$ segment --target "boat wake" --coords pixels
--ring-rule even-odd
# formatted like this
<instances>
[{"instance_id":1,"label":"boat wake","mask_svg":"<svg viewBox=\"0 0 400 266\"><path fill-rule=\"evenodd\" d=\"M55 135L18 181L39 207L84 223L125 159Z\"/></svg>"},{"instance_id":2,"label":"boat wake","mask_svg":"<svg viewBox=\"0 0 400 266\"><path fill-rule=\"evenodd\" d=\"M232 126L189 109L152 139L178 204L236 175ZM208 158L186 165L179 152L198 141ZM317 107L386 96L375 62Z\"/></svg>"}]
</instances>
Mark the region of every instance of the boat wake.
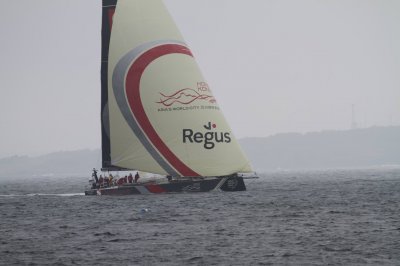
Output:
<instances>
[{"instance_id":1,"label":"boat wake","mask_svg":"<svg viewBox=\"0 0 400 266\"><path fill-rule=\"evenodd\" d=\"M25 197L42 196L48 196L65 197L82 196L86 195L83 193L63 193L57 194L39 193L30 193L28 194L0 194L0 197Z\"/></svg>"}]
</instances>

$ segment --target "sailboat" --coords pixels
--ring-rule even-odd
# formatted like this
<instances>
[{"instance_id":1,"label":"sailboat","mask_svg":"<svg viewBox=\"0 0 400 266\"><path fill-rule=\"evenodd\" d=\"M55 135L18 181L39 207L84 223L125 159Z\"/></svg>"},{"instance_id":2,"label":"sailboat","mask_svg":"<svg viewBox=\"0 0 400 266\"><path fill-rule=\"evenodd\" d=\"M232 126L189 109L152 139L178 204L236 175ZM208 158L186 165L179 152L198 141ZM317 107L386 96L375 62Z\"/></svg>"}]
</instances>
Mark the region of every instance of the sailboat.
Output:
<instances>
[{"instance_id":1,"label":"sailboat","mask_svg":"<svg viewBox=\"0 0 400 266\"><path fill-rule=\"evenodd\" d=\"M241 173L252 173L249 160L245 156L225 119L209 86L202 75L192 53L184 41L182 36L169 13L161 0L103 0L102 19L101 103L102 157L102 174L106 175L113 171L140 171L166 177L148 181L100 184L95 170L92 186L85 191L85 195L116 195L179 192L203 192L215 190L230 191L245 191L246 187Z\"/></svg>"}]
</instances>

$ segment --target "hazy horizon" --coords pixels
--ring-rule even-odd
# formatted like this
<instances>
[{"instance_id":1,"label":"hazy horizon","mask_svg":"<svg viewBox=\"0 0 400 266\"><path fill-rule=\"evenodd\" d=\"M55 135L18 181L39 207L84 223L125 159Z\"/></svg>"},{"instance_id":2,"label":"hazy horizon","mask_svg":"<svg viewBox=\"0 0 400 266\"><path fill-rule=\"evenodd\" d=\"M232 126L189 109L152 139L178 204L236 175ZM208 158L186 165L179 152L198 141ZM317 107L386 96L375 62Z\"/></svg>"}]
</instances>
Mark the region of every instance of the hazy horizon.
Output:
<instances>
[{"instance_id":1,"label":"hazy horizon","mask_svg":"<svg viewBox=\"0 0 400 266\"><path fill-rule=\"evenodd\" d=\"M305 137L314 137L315 139L316 134L323 135L335 133L343 134L344 133L354 132L360 130L362 131L367 130L371 130L376 129L380 130L385 129L391 129L391 128L395 130L400 127L400 126L373 126L366 128L360 128L362 127L357 128L340 130L327 130L304 132L282 132L273 134L268 136L256 137L248 137L238 138L239 142L244 142L250 140L265 139L265 140L269 139L273 139L277 137L291 137L298 138L298 136ZM66 150L55 150L47 152L39 153L23 154L25 153L17 154L12 154L5 156L0 156L0 160L15 157L32 157L30 158L45 156L60 153L71 153L82 151L99 151L99 156L98 160L101 161L101 155L100 151L101 147L100 143L99 146L90 148L84 147L76 149ZM242 144L242 149L245 148Z\"/></svg>"},{"instance_id":2,"label":"hazy horizon","mask_svg":"<svg viewBox=\"0 0 400 266\"><path fill-rule=\"evenodd\" d=\"M336 169L400 169L400 126L395 127L377 127L365 129L341 131L326 131L318 133L300 134L296 133L286 134L279 134L265 138L246 138L239 141L244 152L251 163L253 172L306 170L305 171ZM101 168L101 149L82 149L73 151L60 151L38 156L14 156L0 159L0 179L21 178L32 176L52 176L56 177L69 176L80 176L89 175L92 168Z\"/></svg>"},{"instance_id":3,"label":"hazy horizon","mask_svg":"<svg viewBox=\"0 0 400 266\"><path fill-rule=\"evenodd\" d=\"M400 1L318 1L314 0L298 1L293 0L277 1L254 0L250 2L241 0L201 1L165 0L166 5L196 58L224 114L237 138L270 136L278 133L295 132L299 133L349 129L352 121L352 104L355 108L355 120L360 127L400 125L400 15ZM0 11L0 33L2 37L0 72L3 94L0 98L0 158L15 155L38 155L52 152L85 149L96 149L100 147L100 57L101 1L43 0L15 0L5 3Z\"/></svg>"}]
</instances>

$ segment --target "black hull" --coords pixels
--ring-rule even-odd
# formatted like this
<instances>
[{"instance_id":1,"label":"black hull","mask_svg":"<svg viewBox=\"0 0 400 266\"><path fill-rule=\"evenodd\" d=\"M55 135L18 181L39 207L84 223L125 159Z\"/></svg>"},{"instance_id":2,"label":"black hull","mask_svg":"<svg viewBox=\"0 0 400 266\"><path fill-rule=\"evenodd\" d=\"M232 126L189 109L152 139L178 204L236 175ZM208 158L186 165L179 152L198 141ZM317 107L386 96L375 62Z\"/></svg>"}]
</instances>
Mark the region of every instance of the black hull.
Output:
<instances>
[{"instance_id":1,"label":"black hull","mask_svg":"<svg viewBox=\"0 0 400 266\"><path fill-rule=\"evenodd\" d=\"M92 189L85 191L85 195L118 195L150 194L171 193L179 193L202 192L206 192L216 190L226 191L230 192L237 191L245 191L246 187L242 177L238 177L227 177L204 179L171 181L167 183L158 183L128 184L106 188Z\"/></svg>"}]
</instances>

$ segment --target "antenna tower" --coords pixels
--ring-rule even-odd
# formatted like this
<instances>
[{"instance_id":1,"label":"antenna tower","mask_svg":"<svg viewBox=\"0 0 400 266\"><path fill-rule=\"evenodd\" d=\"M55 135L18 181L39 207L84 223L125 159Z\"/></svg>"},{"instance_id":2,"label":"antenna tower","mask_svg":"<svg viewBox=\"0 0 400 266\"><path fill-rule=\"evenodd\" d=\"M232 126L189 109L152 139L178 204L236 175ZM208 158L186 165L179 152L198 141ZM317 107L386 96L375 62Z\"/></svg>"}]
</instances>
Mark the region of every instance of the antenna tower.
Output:
<instances>
[{"instance_id":1,"label":"antenna tower","mask_svg":"<svg viewBox=\"0 0 400 266\"><path fill-rule=\"evenodd\" d=\"M352 104L352 114L351 125L351 129L355 129L357 128L357 124L355 120L355 106L356 105Z\"/></svg>"}]
</instances>

